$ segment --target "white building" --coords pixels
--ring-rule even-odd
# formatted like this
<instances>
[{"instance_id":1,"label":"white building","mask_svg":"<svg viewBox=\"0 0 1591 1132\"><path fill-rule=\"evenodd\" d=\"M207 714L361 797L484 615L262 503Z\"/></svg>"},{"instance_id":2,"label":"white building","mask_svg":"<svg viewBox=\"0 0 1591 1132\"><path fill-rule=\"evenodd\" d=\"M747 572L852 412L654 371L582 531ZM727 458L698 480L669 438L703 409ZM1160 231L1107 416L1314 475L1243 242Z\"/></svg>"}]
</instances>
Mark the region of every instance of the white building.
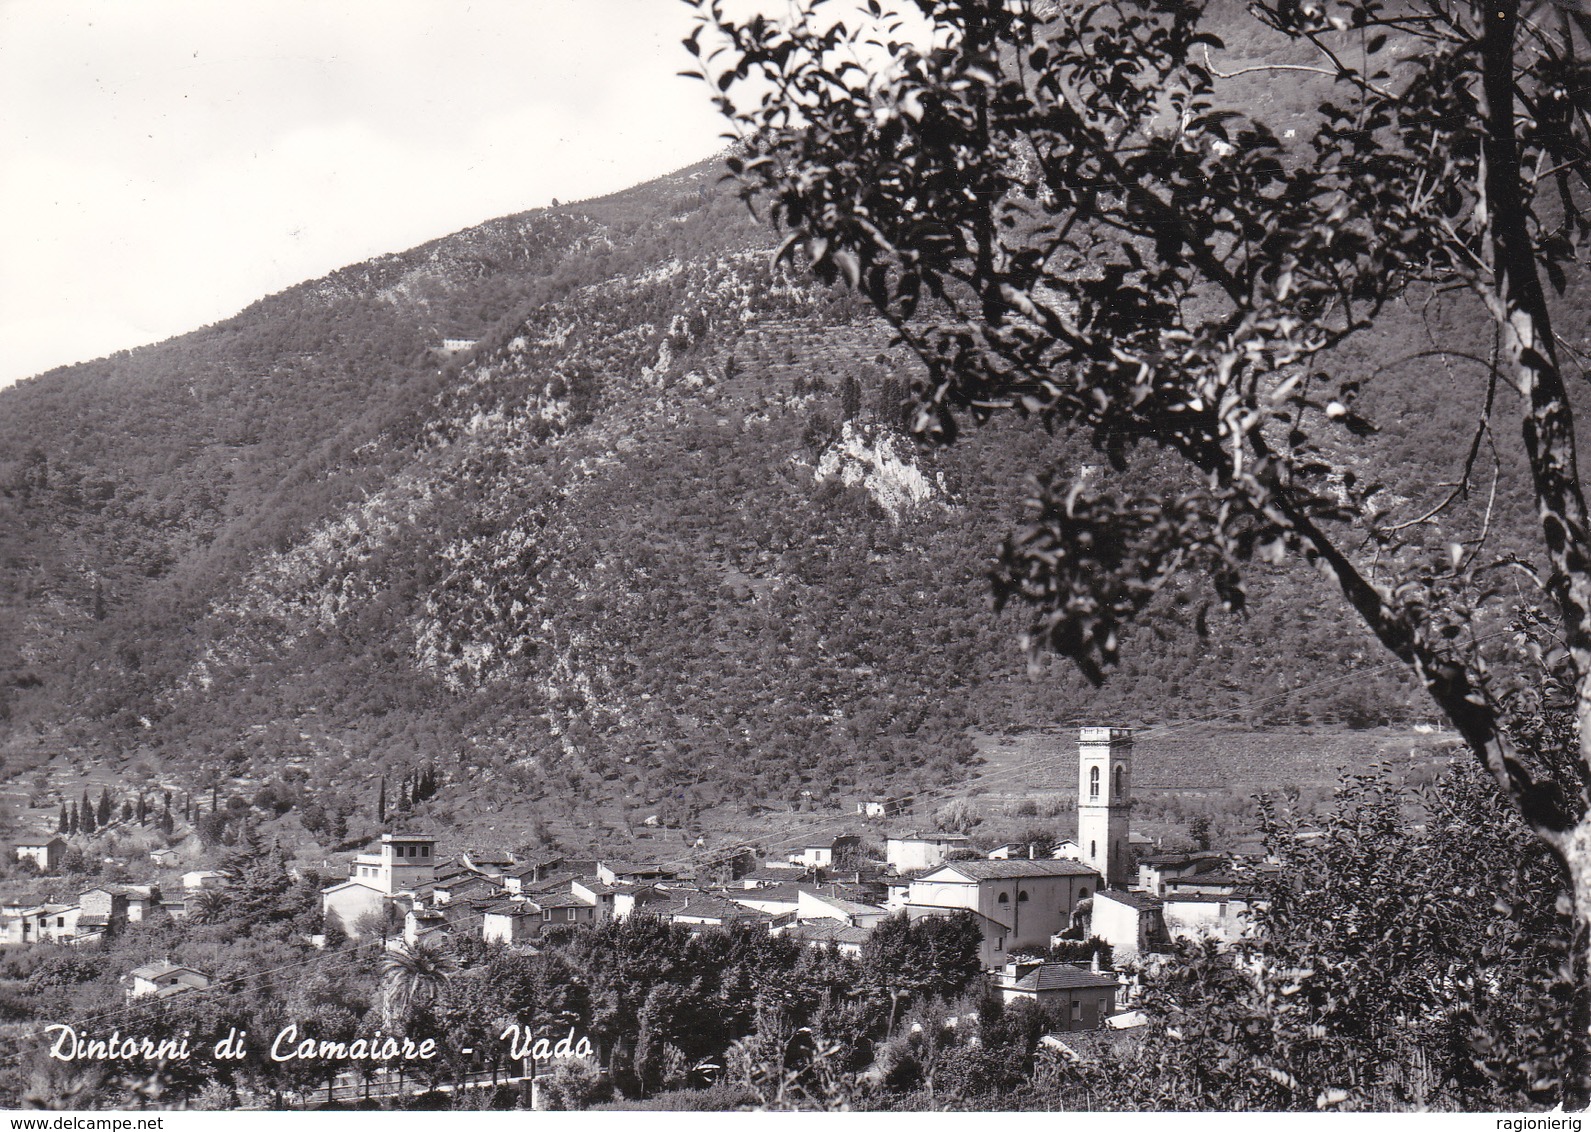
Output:
<instances>
[{"instance_id":1,"label":"white building","mask_svg":"<svg viewBox=\"0 0 1591 1132\"><path fill-rule=\"evenodd\" d=\"M969 839L965 834L946 832L913 832L886 838L886 862L898 873L914 872L934 868L946 862L951 852L968 847Z\"/></svg>"},{"instance_id":2,"label":"white building","mask_svg":"<svg viewBox=\"0 0 1591 1132\"><path fill-rule=\"evenodd\" d=\"M431 883L435 875L434 839L422 837L388 833L382 835L377 852L360 854L354 858L349 878L375 888L389 896L413 890Z\"/></svg>"},{"instance_id":3,"label":"white building","mask_svg":"<svg viewBox=\"0 0 1591 1132\"><path fill-rule=\"evenodd\" d=\"M1078 841L1082 848L1081 861L1090 866L1110 884L1125 887L1136 879L1129 830L1132 795L1132 729L1109 727L1084 727L1079 732L1079 764Z\"/></svg>"},{"instance_id":4,"label":"white building","mask_svg":"<svg viewBox=\"0 0 1591 1132\"><path fill-rule=\"evenodd\" d=\"M1051 936L1071 927L1074 909L1100 887L1100 876L1087 866L1073 861L1020 859L1003 861L977 860L949 862L913 880L907 898L908 911L914 906L967 908L1003 926L1007 950L1025 947L1047 948Z\"/></svg>"}]
</instances>

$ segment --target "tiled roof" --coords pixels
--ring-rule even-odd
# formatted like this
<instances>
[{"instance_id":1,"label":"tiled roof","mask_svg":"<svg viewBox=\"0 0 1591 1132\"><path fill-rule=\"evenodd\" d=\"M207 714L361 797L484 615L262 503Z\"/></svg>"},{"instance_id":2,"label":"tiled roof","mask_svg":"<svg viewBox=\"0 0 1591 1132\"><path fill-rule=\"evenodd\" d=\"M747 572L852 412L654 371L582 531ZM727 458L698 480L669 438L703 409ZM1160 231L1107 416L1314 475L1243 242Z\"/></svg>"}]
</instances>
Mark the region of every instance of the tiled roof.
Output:
<instances>
[{"instance_id":1,"label":"tiled roof","mask_svg":"<svg viewBox=\"0 0 1591 1132\"><path fill-rule=\"evenodd\" d=\"M1168 888L1226 886L1238 885L1244 883L1245 878L1226 873L1207 872L1185 877L1167 878L1165 883Z\"/></svg>"},{"instance_id":2,"label":"tiled roof","mask_svg":"<svg viewBox=\"0 0 1591 1132\"><path fill-rule=\"evenodd\" d=\"M798 902L798 894L802 887L793 881L780 884L755 888L734 890L723 893L725 898L735 901L773 902L794 904Z\"/></svg>"},{"instance_id":3,"label":"tiled roof","mask_svg":"<svg viewBox=\"0 0 1591 1132\"><path fill-rule=\"evenodd\" d=\"M480 910L483 914L492 915L523 916L540 916L540 906L522 902L502 901L481 906Z\"/></svg>"},{"instance_id":4,"label":"tiled roof","mask_svg":"<svg viewBox=\"0 0 1591 1132\"><path fill-rule=\"evenodd\" d=\"M660 875L674 872L670 867L657 862L634 862L618 860L604 860L599 863L615 875Z\"/></svg>"},{"instance_id":5,"label":"tiled roof","mask_svg":"<svg viewBox=\"0 0 1591 1132\"><path fill-rule=\"evenodd\" d=\"M1143 865L1156 866L1177 866L1209 861L1217 862L1221 859L1218 853L1200 851L1198 852L1172 852L1139 857L1138 862Z\"/></svg>"},{"instance_id":6,"label":"tiled roof","mask_svg":"<svg viewBox=\"0 0 1591 1132\"><path fill-rule=\"evenodd\" d=\"M444 880L435 882L431 887L445 890L451 893L456 890L461 890L478 886L489 888L497 887L492 881L477 874L470 873L460 875Z\"/></svg>"},{"instance_id":7,"label":"tiled roof","mask_svg":"<svg viewBox=\"0 0 1591 1132\"><path fill-rule=\"evenodd\" d=\"M1063 876L1098 875L1097 871L1079 862L1068 860L973 860L949 862L936 868L932 873L952 870L972 880L990 880Z\"/></svg>"},{"instance_id":8,"label":"tiled roof","mask_svg":"<svg viewBox=\"0 0 1591 1132\"><path fill-rule=\"evenodd\" d=\"M868 929L859 928L836 920L819 920L804 922L792 925L783 933L788 936L808 942L834 942L860 945L865 942L869 934Z\"/></svg>"},{"instance_id":9,"label":"tiled roof","mask_svg":"<svg viewBox=\"0 0 1591 1132\"><path fill-rule=\"evenodd\" d=\"M773 865L763 865L751 870L743 875L740 880L767 881L778 883L804 876L806 871L803 867L789 867Z\"/></svg>"},{"instance_id":10,"label":"tiled roof","mask_svg":"<svg viewBox=\"0 0 1591 1132\"><path fill-rule=\"evenodd\" d=\"M145 979L151 981L185 971L192 972L192 969L164 960L134 968L130 973L132 977Z\"/></svg>"},{"instance_id":11,"label":"tiled roof","mask_svg":"<svg viewBox=\"0 0 1591 1132\"><path fill-rule=\"evenodd\" d=\"M896 841L914 840L929 841L950 841L965 842L970 840L967 835L953 832L913 831L889 835L887 840Z\"/></svg>"},{"instance_id":12,"label":"tiled roof","mask_svg":"<svg viewBox=\"0 0 1591 1132\"><path fill-rule=\"evenodd\" d=\"M1017 989L1035 991L1092 988L1114 988L1120 985L1116 976L1100 974L1065 963L1046 963L1016 980L1012 985Z\"/></svg>"},{"instance_id":13,"label":"tiled roof","mask_svg":"<svg viewBox=\"0 0 1591 1132\"><path fill-rule=\"evenodd\" d=\"M589 902L571 893L561 893L557 894L538 894L535 902L544 908L554 908L573 907L588 908L593 907Z\"/></svg>"},{"instance_id":14,"label":"tiled roof","mask_svg":"<svg viewBox=\"0 0 1591 1132\"><path fill-rule=\"evenodd\" d=\"M1162 900L1146 893L1117 890L1102 890L1096 894L1097 898L1105 898L1140 911L1156 909L1162 906Z\"/></svg>"},{"instance_id":15,"label":"tiled roof","mask_svg":"<svg viewBox=\"0 0 1591 1132\"><path fill-rule=\"evenodd\" d=\"M683 899L671 905L667 910L668 915L724 919L767 919L767 914L745 907L725 898L708 893L698 892L683 893Z\"/></svg>"},{"instance_id":16,"label":"tiled roof","mask_svg":"<svg viewBox=\"0 0 1591 1132\"><path fill-rule=\"evenodd\" d=\"M811 888L803 888L802 890L839 910L848 914L876 915L881 914L886 910L878 906L850 900L842 896L832 894Z\"/></svg>"}]
</instances>

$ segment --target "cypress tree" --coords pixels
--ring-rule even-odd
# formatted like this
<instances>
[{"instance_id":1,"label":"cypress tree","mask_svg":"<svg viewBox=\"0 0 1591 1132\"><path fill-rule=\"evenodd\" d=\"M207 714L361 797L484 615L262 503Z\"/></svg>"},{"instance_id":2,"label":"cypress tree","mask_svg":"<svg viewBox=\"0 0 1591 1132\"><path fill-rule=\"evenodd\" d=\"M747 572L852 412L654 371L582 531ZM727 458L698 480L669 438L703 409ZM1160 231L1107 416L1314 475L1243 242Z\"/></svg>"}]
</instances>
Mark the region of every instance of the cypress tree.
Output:
<instances>
[{"instance_id":1,"label":"cypress tree","mask_svg":"<svg viewBox=\"0 0 1591 1132\"><path fill-rule=\"evenodd\" d=\"M68 811L64 800L61 805L57 831L59 833L66 833L70 832Z\"/></svg>"},{"instance_id":2,"label":"cypress tree","mask_svg":"<svg viewBox=\"0 0 1591 1132\"><path fill-rule=\"evenodd\" d=\"M82 832L88 835L95 833L98 826L94 805L85 798L82 806L81 825Z\"/></svg>"},{"instance_id":3,"label":"cypress tree","mask_svg":"<svg viewBox=\"0 0 1591 1132\"><path fill-rule=\"evenodd\" d=\"M386 778L383 776L380 783L378 798L378 822L385 823L386 819L387 804L386 791Z\"/></svg>"},{"instance_id":4,"label":"cypress tree","mask_svg":"<svg viewBox=\"0 0 1591 1132\"><path fill-rule=\"evenodd\" d=\"M76 835L80 829L80 820L78 803L74 801L69 817L69 834Z\"/></svg>"},{"instance_id":5,"label":"cypress tree","mask_svg":"<svg viewBox=\"0 0 1591 1132\"><path fill-rule=\"evenodd\" d=\"M107 826L111 820L112 812L112 801L107 787L102 787L102 792L99 801L96 815L97 819L97 824L101 827Z\"/></svg>"},{"instance_id":6,"label":"cypress tree","mask_svg":"<svg viewBox=\"0 0 1591 1132\"><path fill-rule=\"evenodd\" d=\"M134 819L135 813L133 803L129 800L123 800L121 811L121 819L124 824L129 823Z\"/></svg>"},{"instance_id":7,"label":"cypress tree","mask_svg":"<svg viewBox=\"0 0 1591 1132\"><path fill-rule=\"evenodd\" d=\"M136 819L141 827L146 824L148 813L146 799L141 791L137 796L136 815Z\"/></svg>"}]
</instances>

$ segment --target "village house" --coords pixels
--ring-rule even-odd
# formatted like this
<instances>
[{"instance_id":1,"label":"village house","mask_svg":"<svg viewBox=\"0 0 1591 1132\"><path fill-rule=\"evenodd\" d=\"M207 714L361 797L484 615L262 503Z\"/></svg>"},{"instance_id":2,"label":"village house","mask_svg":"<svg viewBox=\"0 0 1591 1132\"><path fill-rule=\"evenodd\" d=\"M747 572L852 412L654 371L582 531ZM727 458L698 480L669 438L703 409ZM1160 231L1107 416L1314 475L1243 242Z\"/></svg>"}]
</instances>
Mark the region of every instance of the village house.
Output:
<instances>
[{"instance_id":1,"label":"village house","mask_svg":"<svg viewBox=\"0 0 1591 1132\"><path fill-rule=\"evenodd\" d=\"M19 861L30 861L40 873L51 874L57 872L63 864L68 845L61 837L52 837L17 843L15 847L15 858Z\"/></svg>"},{"instance_id":2,"label":"village house","mask_svg":"<svg viewBox=\"0 0 1591 1132\"><path fill-rule=\"evenodd\" d=\"M888 866L898 873L915 872L934 868L946 862L953 851L967 848L971 840L964 834L947 832L929 833L912 832L886 838L886 859Z\"/></svg>"},{"instance_id":3,"label":"village house","mask_svg":"<svg viewBox=\"0 0 1591 1132\"><path fill-rule=\"evenodd\" d=\"M563 858L560 854L542 853L519 861L510 868L501 873L501 881L509 891L516 893L529 886L547 879L563 864Z\"/></svg>"},{"instance_id":4,"label":"village house","mask_svg":"<svg viewBox=\"0 0 1591 1132\"><path fill-rule=\"evenodd\" d=\"M1098 889L1101 877L1082 862L1019 859L1004 861L973 860L948 863L923 875L911 883L906 906L963 907L980 913L1006 928L1006 948L1047 947L1050 937L1070 927L1076 906Z\"/></svg>"},{"instance_id":5,"label":"village house","mask_svg":"<svg viewBox=\"0 0 1591 1132\"><path fill-rule=\"evenodd\" d=\"M179 855L175 849L167 848L159 848L151 851L149 857L152 864L160 868L168 868L176 866L180 860Z\"/></svg>"},{"instance_id":6,"label":"village house","mask_svg":"<svg viewBox=\"0 0 1591 1132\"><path fill-rule=\"evenodd\" d=\"M581 878L570 881L570 892L588 903L593 907L593 919L600 922L614 918L615 910L616 889L591 878Z\"/></svg>"},{"instance_id":7,"label":"village house","mask_svg":"<svg viewBox=\"0 0 1591 1132\"><path fill-rule=\"evenodd\" d=\"M383 833L376 852L356 855L351 866L350 879L364 883L390 896L403 892L410 892L432 883L435 878L434 839L393 833Z\"/></svg>"},{"instance_id":8,"label":"village house","mask_svg":"<svg viewBox=\"0 0 1591 1132\"><path fill-rule=\"evenodd\" d=\"M1144 857L1137 862L1137 888L1156 896L1164 895L1167 882L1175 879L1194 876L1203 872L1212 872L1221 868L1224 862L1219 854L1207 852L1171 853Z\"/></svg>"},{"instance_id":9,"label":"village house","mask_svg":"<svg viewBox=\"0 0 1591 1132\"><path fill-rule=\"evenodd\" d=\"M451 923L442 911L417 907L408 910L405 916L403 936L404 941L411 947L424 940L444 934L451 929Z\"/></svg>"},{"instance_id":10,"label":"village house","mask_svg":"<svg viewBox=\"0 0 1591 1132\"><path fill-rule=\"evenodd\" d=\"M999 971L990 974L991 986L1007 1004L1024 999L1035 1002L1051 1019L1056 1030L1060 1032L1097 1029L1104 1025L1107 1017L1114 1011L1118 981L1117 976L1090 971L1065 963L1046 963L1033 960L1010 961Z\"/></svg>"},{"instance_id":11,"label":"village house","mask_svg":"<svg viewBox=\"0 0 1591 1132\"><path fill-rule=\"evenodd\" d=\"M1194 875L1169 878L1163 882L1161 895L1167 897L1183 895L1231 896L1248 883L1245 878L1219 871L1214 871Z\"/></svg>"},{"instance_id":12,"label":"village house","mask_svg":"<svg viewBox=\"0 0 1591 1132\"><path fill-rule=\"evenodd\" d=\"M1134 962L1166 941L1167 933L1163 918L1163 905L1160 899L1147 893L1116 890L1100 890L1093 896L1089 913L1088 934L1111 945L1113 957L1118 961Z\"/></svg>"},{"instance_id":13,"label":"village house","mask_svg":"<svg viewBox=\"0 0 1591 1132\"><path fill-rule=\"evenodd\" d=\"M796 920L803 922L822 920L833 920L867 930L889 916L886 908L850 900L838 895L800 886L797 892Z\"/></svg>"},{"instance_id":14,"label":"village house","mask_svg":"<svg viewBox=\"0 0 1591 1132\"><path fill-rule=\"evenodd\" d=\"M631 862L615 859L597 862L595 871L598 881L610 886L629 886L649 884L660 881L672 881L678 878L677 870L656 862Z\"/></svg>"},{"instance_id":15,"label":"village house","mask_svg":"<svg viewBox=\"0 0 1591 1132\"><path fill-rule=\"evenodd\" d=\"M30 906L9 905L0 910L0 945L19 945L40 942L72 942L76 939L81 908L77 905L47 903Z\"/></svg>"},{"instance_id":16,"label":"village house","mask_svg":"<svg viewBox=\"0 0 1591 1132\"><path fill-rule=\"evenodd\" d=\"M160 913L162 904L159 886L145 885L102 885L80 892L78 902L81 909L79 924L80 930L101 932L130 923L152 918Z\"/></svg>"},{"instance_id":17,"label":"village house","mask_svg":"<svg viewBox=\"0 0 1591 1132\"><path fill-rule=\"evenodd\" d=\"M226 878L224 874L213 870L195 870L182 874L180 879L184 890L190 892L195 892L200 890L220 888L225 884Z\"/></svg>"},{"instance_id":18,"label":"village house","mask_svg":"<svg viewBox=\"0 0 1591 1132\"><path fill-rule=\"evenodd\" d=\"M1068 838L1063 838L1054 845L1051 854L1052 859L1083 860L1083 847L1075 840Z\"/></svg>"},{"instance_id":19,"label":"village house","mask_svg":"<svg viewBox=\"0 0 1591 1132\"><path fill-rule=\"evenodd\" d=\"M416 891L430 888L435 878L435 840L427 837L390 833L383 833L375 851L356 855L351 863L349 879L323 889L321 893L322 914L328 916L334 914L350 938L360 938L362 923L369 923L372 917L386 918L388 901L401 895L412 896Z\"/></svg>"},{"instance_id":20,"label":"village house","mask_svg":"<svg viewBox=\"0 0 1591 1132\"><path fill-rule=\"evenodd\" d=\"M1244 896L1200 893L1169 893L1163 898L1162 917L1166 932L1173 939L1213 938L1225 942L1231 942L1241 937L1247 928L1249 900Z\"/></svg>"},{"instance_id":21,"label":"village house","mask_svg":"<svg viewBox=\"0 0 1591 1132\"><path fill-rule=\"evenodd\" d=\"M670 922L689 926L772 925L777 918L745 907L733 901L711 893L687 891L673 893L674 899L666 906L655 910L668 918Z\"/></svg>"},{"instance_id":22,"label":"village house","mask_svg":"<svg viewBox=\"0 0 1591 1132\"><path fill-rule=\"evenodd\" d=\"M444 880L438 880L431 886L431 900L438 905L445 905L460 901L480 899L499 895L502 890L491 880L478 874L465 872Z\"/></svg>"},{"instance_id":23,"label":"village house","mask_svg":"<svg viewBox=\"0 0 1591 1132\"><path fill-rule=\"evenodd\" d=\"M154 995L169 997L186 992L208 990L211 984L210 978L196 970L164 960L133 969L126 978L129 983L128 998L138 998Z\"/></svg>"},{"instance_id":24,"label":"village house","mask_svg":"<svg viewBox=\"0 0 1591 1132\"><path fill-rule=\"evenodd\" d=\"M514 945L525 944L537 937L542 929L543 921L540 907L532 902L506 901L485 907L482 916L482 936L485 941Z\"/></svg>"},{"instance_id":25,"label":"village house","mask_svg":"<svg viewBox=\"0 0 1591 1132\"><path fill-rule=\"evenodd\" d=\"M360 939L366 925L377 919L385 918L389 896L379 888L361 879L351 879L321 890L322 915L326 918L336 917L336 921L350 938Z\"/></svg>"},{"instance_id":26,"label":"village house","mask_svg":"<svg viewBox=\"0 0 1591 1132\"><path fill-rule=\"evenodd\" d=\"M737 879L736 883L742 887L748 889L786 884L806 876L809 871L800 866L790 864L788 861L768 860L758 865Z\"/></svg>"},{"instance_id":27,"label":"village house","mask_svg":"<svg viewBox=\"0 0 1591 1132\"><path fill-rule=\"evenodd\" d=\"M789 860L792 865L811 869L832 867L837 856L853 853L860 845L860 836L845 834L834 837L830 840L807 845L791 853Z\"/></svg>"},{"instance_id":28,"label":"village house","mask_svg":"<svg viewBox=\"0 0 1591 1132\"><path fill-rule=\"evenodd\" d=\"M534 898L535 903L541 907L543 921L564 924L573 923L591 923L597 919L597 909L595 904L570 891L555 893L538 893Z\"/></svg>"},{"instance_id":29,"label":"village house","mask_svg":"<svg viewBox=\"0 0 1591 1132\"><path fill-rule=\"evenodd\" d=\"M746 908L776 916L794 913L799 907L801 886L793 881L778 885L767 885L755 888L736 890L727 890L724 894L727 898Z\"/></svg>"},{"instance_id":30,"label":"village house","mask_svg":"<svg viewBox=\"0 0 1591 1132\"><path fill-rule=\"evenodd\" d=\"M783 928L780 934L808 946L826 947L833 946L839 954L859 957L870 933L868 929L860 928L837 920L816 919L810 921L793 923Z\"/></svg>"},{"instance_id":31,"label":"village house","mask_svg":"<svg viewBox=\"0 0 1591 1132\"><path fill-rule=\"evenodd\" d=\"M659 906L667 903L672 899L672 895L668 890L653 886L618 886L614 893L614 919L624 919L638 912L655 913L659 911Z\"/></svg>"}]
</instances>

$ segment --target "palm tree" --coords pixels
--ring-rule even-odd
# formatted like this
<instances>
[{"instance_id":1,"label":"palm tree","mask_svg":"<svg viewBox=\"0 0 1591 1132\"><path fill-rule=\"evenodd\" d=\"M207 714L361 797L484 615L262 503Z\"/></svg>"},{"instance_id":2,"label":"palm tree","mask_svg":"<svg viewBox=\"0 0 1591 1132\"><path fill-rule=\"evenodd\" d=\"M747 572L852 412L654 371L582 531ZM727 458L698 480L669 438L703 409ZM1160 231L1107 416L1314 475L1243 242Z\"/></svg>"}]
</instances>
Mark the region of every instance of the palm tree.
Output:
<instances>
[{"instance_id":1,"label":"palm tree","mask_svg":"<svg viewBox=\"0 0 1591 1132\"><path fill-rule=\"evenodd\" d=\"M456 960L439 944L421 940L411 944L403 944L384 952L381 962L383 987L383 1009L387 1024L391 1026L408 1019L416 1007L429 1005L457 968Z\"/></svg>"},{"instance_id":2,"label":"palm tree","mask_svg":"<svg viewBox=\"0 0 1591 1132\"><path fill-rule=\"evenodd\" d=\"M227 917L230 902L225 892L217 889L204 889L187 900L187 917L194 922L204 924L213 924L221 922Z\"/></svg>"}]
</instances>

